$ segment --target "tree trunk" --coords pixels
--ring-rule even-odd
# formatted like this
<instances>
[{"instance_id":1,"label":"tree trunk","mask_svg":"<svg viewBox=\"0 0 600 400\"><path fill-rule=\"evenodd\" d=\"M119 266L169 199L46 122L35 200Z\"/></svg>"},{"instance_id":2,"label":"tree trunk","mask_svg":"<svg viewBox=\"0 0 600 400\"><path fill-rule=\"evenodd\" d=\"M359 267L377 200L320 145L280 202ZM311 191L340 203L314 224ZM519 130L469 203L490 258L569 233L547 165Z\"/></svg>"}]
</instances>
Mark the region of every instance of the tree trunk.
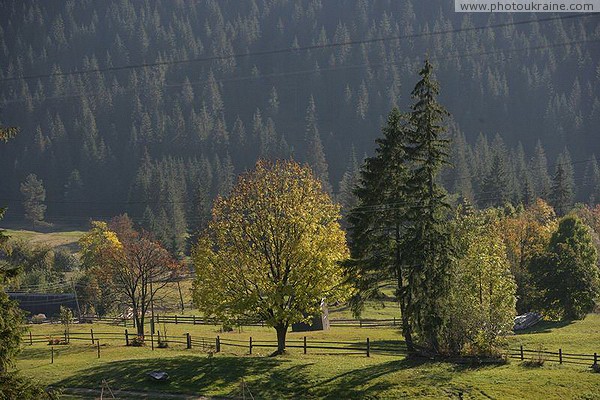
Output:
<instances>
[{"instance_id":1,"label":"tree trunk","mask_svg":"<svg viewBox=\"0 0 600 400\"><path fill-rule=\"evenodd\" d=\"M402 332L404 337L408 352L414 352L414 347L412 337L412 329L408 313L408 307L410 295L410 287L405 287L404 282L405 278L402 272L402 261L400 251L400 244L401 240L400 235L400 226L396 224L395 230L396 250L395 259L397 280L402 322Z\"/></svg>"},{"instance_id":2,"label":"tree trunk","mask_svg":"<svg viewBox=\"0 0 600 400\"><path fill-rule=\"evenodd\" d=\"M286 336L288 327L288 323L281 323L277 325L275 325L275 327L277 334L277 339L278 345L277 350L271 355L279 355L284 353L285 352L286 342Z\"/></svg>"},{"instance_id":3,"label":"tree trunk","mask_svg":"<svg viewBox=\"0 0 600 400\"><path fill-rule=\"evenodd\" d=\"M143 315L140 317L136 316L136 321L137 335L143 337L144 335L144 315Z\"/></svg>"},{"instance_id":4,"label":"tree trunk","mask_svg":"<svg viewBox=\"0 0 600 400\"><path fill-rule=\"evenodd\" d=\"M408 314L407 308L407 301L404 295L400 302L401 313L402 321L402 331L405 341L408 352L411 353L415 350L412 337L412 328Z\"/></svg>"}]
</instances>

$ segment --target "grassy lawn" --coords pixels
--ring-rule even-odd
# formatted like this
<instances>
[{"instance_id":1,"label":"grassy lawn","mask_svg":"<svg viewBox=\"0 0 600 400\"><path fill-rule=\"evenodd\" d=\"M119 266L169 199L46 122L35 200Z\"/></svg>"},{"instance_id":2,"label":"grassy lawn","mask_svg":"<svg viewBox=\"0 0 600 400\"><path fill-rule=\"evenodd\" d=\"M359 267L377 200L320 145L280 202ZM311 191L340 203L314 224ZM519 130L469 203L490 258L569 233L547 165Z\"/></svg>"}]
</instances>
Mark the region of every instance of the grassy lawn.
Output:
<instances>
[{"instance_id":1,"label":"grassy lawn","mask_svg":"<svg viewBox=\"0 0 600 400\"><path fill-rule=\"evenodd\" d=\"M20 230L6 229L6 234L10 236L11 238L24 240L32 244L49 246L53 248L64 248L73 253L79 251L78 240L86 233L82 231L66 231L46 233L19 229Z\"/></svg>"},{"instance_id":2,"label":"grassy lawn","mask_svg":"<svg viewBox=\"0 0 600 400\"><path fill-rule=\"evenodd\" d=\"M328 398L332 399L355 398L453 398L474 399L483 398L600 399L600 375L591 373L588 367L547 363L541 368L527 368L516 360L502 366L468 367L443 363L410 360L393 351L402 347L400 331L393 328L333 328L327 332L289 333L288 339L297 340L306 335L310 340L357 341L363 342L369 337L373 345L373 353L369 359L363 354L324 354L327 350L310 350L305 356L300 349L291 349L285 356L273 358L267 356L272 349L255 348L250 356L247 347L223 346L222 352L210 358L197 347L187 351L182 344L165 349L124 347L124 328L102 324L75 326L72 331L89 333L90 327L96 332L119 332L123 338L101 341L101 359L90 341L78 341L68 346L55 346L55 362L50 364L50 346L43 344L25 346L17 365L23 372L47 385L99 389L103 379L107 380L112 388L158 392L198 394L228 397L241 396L240 385L242 377L255 398ZM585 320L566 325L545 323L528 332L510 337L511 346L522 344L528 348L542 347L555 351L560 347L566 352L600 352L600 315L591 315ZM250 335L255 340L275 340L273 329L254 327L228 333L220 333L218 326L166 325L168 336L180 336L189 331L193 338L206 337L212 340L217 336L246 344ZM31 326L33 333L59 336L63 327L59 325ZM171 377L168 383L149 382L146 372L165 369ZM163 324L156 327L164 333Z\"/></svg>"}]
</instances>

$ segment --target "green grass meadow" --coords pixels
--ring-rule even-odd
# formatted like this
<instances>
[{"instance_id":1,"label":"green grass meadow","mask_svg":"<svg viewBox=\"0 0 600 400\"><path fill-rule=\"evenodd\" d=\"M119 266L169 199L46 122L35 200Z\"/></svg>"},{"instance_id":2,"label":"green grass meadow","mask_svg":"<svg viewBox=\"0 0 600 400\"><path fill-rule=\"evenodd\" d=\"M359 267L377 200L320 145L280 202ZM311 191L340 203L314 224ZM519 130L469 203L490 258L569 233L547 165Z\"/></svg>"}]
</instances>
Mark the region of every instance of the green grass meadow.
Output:
<instances>
[{"instance_id":1,"label":"green grass meadow","mask_svg":"<svg viewBox=\"0 0 600 400\"><path fill-rule=\"evenodd\" d=\"M124 327L97 323L73 326L72 331L88 334L92 328L97 336L101 332L117 332L119 337L109 340L101 339L100 358L90 340L74 341L69 345L55 346L55 360L51 365L51 347L44 343L25 345L17 364L18 369L41 383L55 387L100 389L103 379L114 389L150 392L149 398L160 398L159 393L174 393L232 398L242 397L240 386L242 378L255 399L303 398L343 399L348 398L373 399L419 398L506 399L600 399L600 374L592 373L588 366L570 365L546 362L541 368L526 367L520 360L510 360L506 365L486 366L469 366L409 359L399 352L403 345L398 328L357 328L335 327L325 332L289 333L288 340L321 340L365 343L368 336L372 342L372 355L367 359L362 347L353 354L332 350L309 349L305 356L300 348L289 349L285 356L268 357L271 348L255 348L250 356L247 345L250 335L254 342L275 339L274 329L251 327L227 333L220 332L218 326L159 324L155 328L182 339L187 331L196 340L204 336L212 342L218 334L227 343L238 343L241 347L223 345L220 353L210 357L200 348L185 349L184 344L173 344L168 348L151 350L150 344L142 348L125 347ZM600 352L600 315L591 314L585 320L568 324L544 322L528 332L509 337L511 347L522 345L526 348L579 353ZM62 332L62 325L29 325L33 334L60 337ZM147 373L156 370L168 371L170 378L168 382L154 382L148 379ZM92 398L80 394L71 398Z\"/></svg>"}]
</instances>

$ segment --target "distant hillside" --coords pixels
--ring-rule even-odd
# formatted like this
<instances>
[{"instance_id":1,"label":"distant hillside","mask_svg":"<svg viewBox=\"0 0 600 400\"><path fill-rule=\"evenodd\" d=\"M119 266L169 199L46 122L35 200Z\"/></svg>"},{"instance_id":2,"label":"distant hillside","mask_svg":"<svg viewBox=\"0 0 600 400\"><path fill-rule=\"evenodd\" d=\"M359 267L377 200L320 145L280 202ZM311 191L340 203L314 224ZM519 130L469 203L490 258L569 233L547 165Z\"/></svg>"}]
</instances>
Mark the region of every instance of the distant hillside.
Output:
<instances>
[{"instance_id":1,"label":"distant hillside","mask_svg":"<svg viewBox=\"0 0 600 400\"><path fill-rule=\"evenodd\" d=\"M474 199L487 191L482 178L493 170L493 153L501 154L509 172L510 192L505 197L516 204L530 195L543 196L544 176L553 174L558 154L568 147L573 165L578 201L589 201L595 174L591 154L600 153L600 53L597 49L600 32L597 16L538 14L454 14L452 1L333 0L203 1L53 1L16 0L0 2L0 121L23 128L15 140L0 147L0 204L9 204L8 218L21 218L19 185L30 172L39 175L46 187L49 219L84 225L90 216L106 218L124 211L163 238L180 238L204 224L212 197L229 190L237 173L253 165L257 158L293 157L310 163L335 194L342 191L344 173L354 174L362 156L371 153L387 113L394 105L406 109L419 67L426 56L433 60L442 89L441 100L453 116L450 132L454 140L453 162L456 166L445 178L449 190ZM147 63L160 63L152 67L139 67ZM360 42L336 47L331 44ZM275 48L289 51L270 53Z\"/></svg>"}]
</instances>

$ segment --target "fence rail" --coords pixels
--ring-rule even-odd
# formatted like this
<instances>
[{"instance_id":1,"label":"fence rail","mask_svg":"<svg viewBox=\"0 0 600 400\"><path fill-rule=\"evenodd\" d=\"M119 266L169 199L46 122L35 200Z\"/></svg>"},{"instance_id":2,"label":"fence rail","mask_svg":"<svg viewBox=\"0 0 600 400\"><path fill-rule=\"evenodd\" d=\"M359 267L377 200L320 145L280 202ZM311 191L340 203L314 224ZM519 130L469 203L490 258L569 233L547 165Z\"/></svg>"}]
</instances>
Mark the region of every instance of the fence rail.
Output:
<instances>
[{"instance_id":1,"label":"fence rail","mask_svg":"<svg viewBox=\"0 0 600 400\"><path fill-rule=\"evenodd\" d=\"M518 359L522 361L530 361L535 363L552 362L557 362L561 364L593 365L598 366L599 360L598 353L589 354L569 353L563 352L562 348L558 349L558 352L554 352L540 349L536 350L526 349L521 346L518 348L509 348L506 354L507 357L513 359Z\"/></svg>"},{"instance_id":2,"label":"fence rail","mask_svg":"<svg viewBox=\"0 0 600 400\"><path fill-rule=\"evenodd\" d=\"M369 338L364 341L333 341L309 339L305 336L301 339L290 339L286 341L286 347L291 348L303 349L305 355L310 350L324 350L340 352L348 354L365 354L368 358L371 353L378 354L398 355L407 354L406 347L399 341L381 341L371 342ZM220 352L223 346L227 346L239 348L247 348L250 355L254 348L278 348L277 341L269 340L255 340L251 337L247 340L243 340L216 336L216 338L197 336L187 333L179 336L162 335L158 331L157 334L145 336L146 345L149 338L152 349L162 343L182 345L189 349L196 347L208 351ZM135 332L129 332L127 328L120 332L95 332L91 328L89 332L73 332L65 331L61 334L49 335L28 333L22 336L23 343L31 345L41 343L46 343L50 345L61 345L68 344L72 341L88 341L93 345L98 345L99 341L116 340L121 341L126 345L133 345L132 340L137 336ZM517 348L507 348L504 353L505 358L535 363L554 362L552 363L598 366L599 362L598 353L588 354L564 352L562 348L556 352L540 349L536 350L521 347ZM100 351L98 346L98 357Z\"/></svg>"}]
</instances>

